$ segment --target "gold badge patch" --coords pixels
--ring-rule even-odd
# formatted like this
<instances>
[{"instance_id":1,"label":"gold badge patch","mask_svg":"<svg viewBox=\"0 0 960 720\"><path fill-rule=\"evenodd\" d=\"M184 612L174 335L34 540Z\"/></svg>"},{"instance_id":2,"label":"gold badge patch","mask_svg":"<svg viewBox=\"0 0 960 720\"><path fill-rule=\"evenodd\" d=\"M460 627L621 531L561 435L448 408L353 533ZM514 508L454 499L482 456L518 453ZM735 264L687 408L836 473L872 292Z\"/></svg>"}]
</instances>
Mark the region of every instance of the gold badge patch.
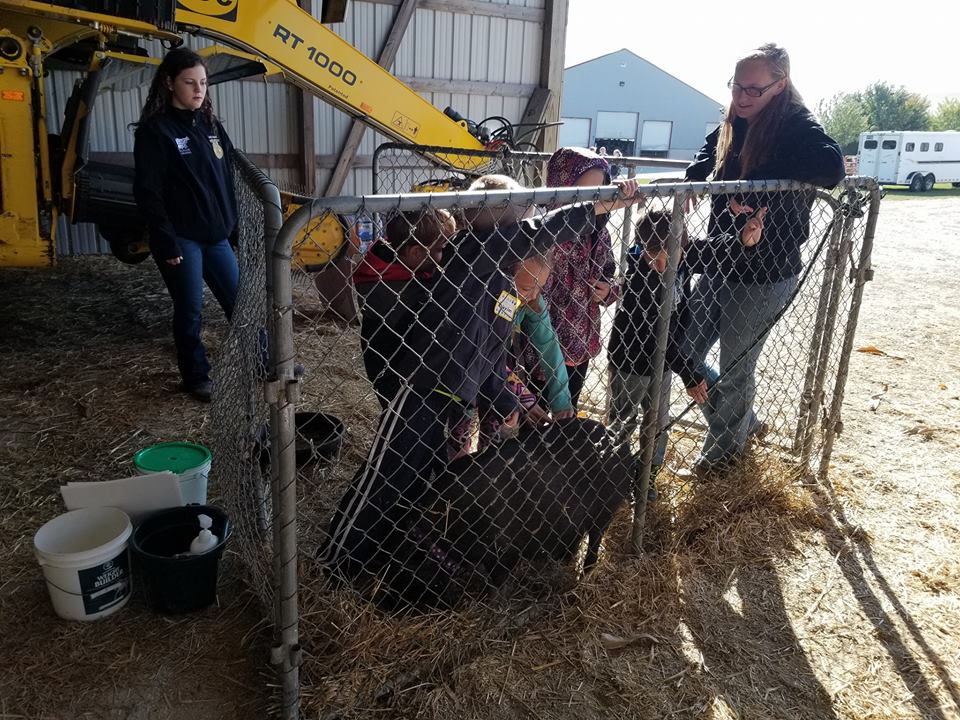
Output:
<instances>
[{"instance_id":1,"label":"gold badge patch","mask_svg":"<svg viewBox=\"0 0 960 720\"><path fill-rule=\"evenodd\" d=\"M219 138L211 137L210 141L213 151L215 155L218 159L223 159L224 155L224 151L219 141Z\"/></svg>"}]
</instances>

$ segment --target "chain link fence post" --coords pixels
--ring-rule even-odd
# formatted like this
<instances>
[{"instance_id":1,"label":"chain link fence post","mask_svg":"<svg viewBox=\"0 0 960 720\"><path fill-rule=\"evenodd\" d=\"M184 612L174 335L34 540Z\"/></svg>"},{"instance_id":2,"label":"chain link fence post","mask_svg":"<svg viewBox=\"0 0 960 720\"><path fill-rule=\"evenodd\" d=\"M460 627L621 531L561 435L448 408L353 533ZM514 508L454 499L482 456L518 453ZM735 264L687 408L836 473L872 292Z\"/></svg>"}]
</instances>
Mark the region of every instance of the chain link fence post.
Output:
<instances>
[{"instance_id":1,"label":"chain link fence post","mask_svg":"<svg viewBox=\"0 0 960 720\"><path fill-rule=\"evenodd\" d=\"M807 418L812 421L816 420L822 406L830 352L838 317L848 258L853 244L853 234L856 218L852 209L856 203L853 190L847 192L847 202L839 204L834 208L834 217L842 219L841 237L832 268L828 257L825 279L830 277L831 285L823 327L815 327L814 344L819 344L819 352L815 362L816 373L814 383L811 391L810 406ZM801 464L805 469L808 465L814 442L814 435L808 428L802 443Z\"/></svg>"},{"instance_id":2,"label":"chain link fence post","mask_svg":"<svg viewBox=\"0 0 960 720\"><path fill-rule=\"evenodd\" d=\"M793 450L798 456L808 451L808 439L812 436L815 417L813 410L814 398L814 387L818 378L824 370L821 353L824 342L829 342L824 333L833 289L837 280L837 267L841 260L839 253L840 241L846 223L841 223L836 201L822 192L822 197L829 201L834 213L829 226L830 239L827 250L824 275L822 279L813 331L808 354L803 389L801 393L797 427L794 440Z\"/></svg>"},{"instance_id":3,"label":"chain link fence post","mask_svg":"<svg viewBox=\"0 0 960 720\"><path fill-rule=\"evenodd\" d=\"M295 351L293 317L292 248L297 232L309 218L311 205L299 209L279 230L272 254L273 302L272 308L273 332L271 339L271 375L266 394L271 405L271 424L275 441L273 460L276 465L277 489L277 508L274 513L275 554L279 559L280 645L273 648L273 662L277 664L282 674L282 716L284 720L297 720L299 713L299 671L302 655L299 638L297 509L296 445L295 409L300 399L300 383L295 374Z\"/></svg>"},{"instance_id":4,"label":"chain link fence post","mask_svg":"<svg viewBox=\"0 0 960 720\"><path fill-rule=\"evenodd\" d=\"M659 314L656 327L656 347L651 366L652 374L642 418L642 457L639 467L639 478L634 477L634 513L631 531L631 549L638 557L642 552L642 546L646 512L647 495L657 434L662 431L658 426L660 392L664 377L664 370L671 318L674 308L676 278L681 256L681 241L684 231L684 194L674 189L670 191L673 204L671 215L670 230L667 243L668 263L662 278L659 299Z\"/></svg>"},{"instance_id":5,"label":"chain link fence post","mask_svg":"<svg viewBox=\"0 0 960 720\"><path fill-rule=\"evenodd\" d=\"M854 283L851 305L843 339L829 413L825 420L824 439L817 476L822 479L828 471L836 435L842 431L841 413L851 355L866 283L873 279L871 260L881 197L881 190L875 179L858 178L866 182L870 193L869 206L861 251L856 265L851 268L850 280ZM854 186L848 180L848 187L852 190Z\"/></svg>"}]
</instances>

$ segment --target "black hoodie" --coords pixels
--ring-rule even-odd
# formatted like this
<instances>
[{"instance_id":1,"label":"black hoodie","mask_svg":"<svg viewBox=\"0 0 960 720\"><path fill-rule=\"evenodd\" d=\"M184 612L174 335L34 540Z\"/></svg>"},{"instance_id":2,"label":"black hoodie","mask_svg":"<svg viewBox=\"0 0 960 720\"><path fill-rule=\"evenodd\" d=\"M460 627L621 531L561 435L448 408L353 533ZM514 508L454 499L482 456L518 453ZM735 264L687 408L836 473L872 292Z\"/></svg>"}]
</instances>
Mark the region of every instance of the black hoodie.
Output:
<instances>
[{"instance_id":1,"label":"black hoodie","mask_svg":"<svg viewBox=\"0 0 960 720\"><path fill-rule=\"evenodd\" d=\"M157 260L167 260L182 255L176 239L181 237L200 243L216 243L233 236L237 226L237 210L231 161L232 143L218 120L211 126L201 111L170 109L153 116L136 129L134 151L136 166L134 193L138 207L148 225L151 251Z\"/></svg>"},{"instance_id":2,"label":"black hoodie","mask_svg":"<svg viewBox=\"0 0 960 720\"><path fill-rule=\"evenodd\" d=\"M404 334L404 344L396 363L397 373L419 388L452 394L467 406L475 404L479 395L503 417L517 408L517 398L505 388L507 341L512 335L514 317L520 302L514 287L512 271L517 262L534 251L543 252L560 242L573 241L596 230L597 220L593 203L581 203L559 208L537 218L500 225L498 229L479 235L470 230L462 230L445 246L439 271L429 289L418 283L409 284L400 297L401 307L418 309L397 326L408 328Z\"/></svg>"}]
</instances>

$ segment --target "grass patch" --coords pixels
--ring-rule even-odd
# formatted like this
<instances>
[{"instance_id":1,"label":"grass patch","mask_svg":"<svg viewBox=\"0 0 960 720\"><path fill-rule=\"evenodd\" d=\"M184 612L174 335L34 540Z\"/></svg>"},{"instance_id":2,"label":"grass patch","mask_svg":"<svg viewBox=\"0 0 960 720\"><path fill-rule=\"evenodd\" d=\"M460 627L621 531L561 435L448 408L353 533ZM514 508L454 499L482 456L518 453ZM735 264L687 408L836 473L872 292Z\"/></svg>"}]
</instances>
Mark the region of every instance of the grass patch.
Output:
<instances>
[{"instance_id":1,"label":"grass patch","mask_svg":"<svg viewBox=\"0 0 960 720\"><path fill-rule=\"evenodd\" d=\"M890 200L913 199L927 199L932 200L950 197L960 197L960 188L954 188L951 183L937 183L932 191L915 193L910 191L906 186L885 186L886 192L885 199Z\"/></svg>"}]
</instances>

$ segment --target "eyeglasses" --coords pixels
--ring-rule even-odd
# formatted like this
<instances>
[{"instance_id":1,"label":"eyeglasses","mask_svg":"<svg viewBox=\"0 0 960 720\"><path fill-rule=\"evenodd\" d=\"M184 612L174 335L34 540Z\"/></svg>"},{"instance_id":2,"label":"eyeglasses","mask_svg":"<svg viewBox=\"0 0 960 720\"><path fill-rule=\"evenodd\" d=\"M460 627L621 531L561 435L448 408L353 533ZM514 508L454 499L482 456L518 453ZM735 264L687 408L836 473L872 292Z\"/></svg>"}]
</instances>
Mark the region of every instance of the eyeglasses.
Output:
<instances>
[{"instance_id":1,"label":"eyeglasses","mask_svg":"<svg viewBox=\"0 0 960 720\"><path fill-rule=\"evenodd\" d=\"M766 91L778 83L782 78L778 79L767 85L762 87L752 87L754 86L745 87L736 82L731 78L727 84L728 88L733 92L740 91L750 97L757 98L761 97Z\"/></svg>"}]
</instances>

